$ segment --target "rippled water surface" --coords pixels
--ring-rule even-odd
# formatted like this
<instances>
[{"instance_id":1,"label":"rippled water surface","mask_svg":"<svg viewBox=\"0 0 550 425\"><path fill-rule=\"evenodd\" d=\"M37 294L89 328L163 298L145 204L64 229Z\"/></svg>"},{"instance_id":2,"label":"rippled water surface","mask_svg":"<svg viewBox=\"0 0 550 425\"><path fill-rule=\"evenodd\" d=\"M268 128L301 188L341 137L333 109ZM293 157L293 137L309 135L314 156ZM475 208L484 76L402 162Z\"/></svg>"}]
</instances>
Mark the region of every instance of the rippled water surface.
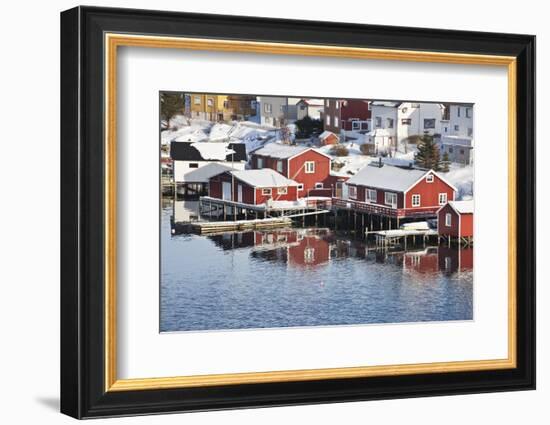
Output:
<instances>
[{"instance_id":1,"label":"rippled water surface","mask_svg":"<svg viewBox=\"0 0 550 425\"><path fill-rule=\"evenodd\" d=\"M329 229L305 228L281 229L263 232L255 231L208 236L171 233L171 222L175 209L168 203L163 206L161 218L161 304L160 327L162 332L177 331L384 323L431 321L471 320L473 312L473 298L472 249L415 246L407 251L387 252L367 248L364 242L337 235Z\"/></svg>"}]
</instances>

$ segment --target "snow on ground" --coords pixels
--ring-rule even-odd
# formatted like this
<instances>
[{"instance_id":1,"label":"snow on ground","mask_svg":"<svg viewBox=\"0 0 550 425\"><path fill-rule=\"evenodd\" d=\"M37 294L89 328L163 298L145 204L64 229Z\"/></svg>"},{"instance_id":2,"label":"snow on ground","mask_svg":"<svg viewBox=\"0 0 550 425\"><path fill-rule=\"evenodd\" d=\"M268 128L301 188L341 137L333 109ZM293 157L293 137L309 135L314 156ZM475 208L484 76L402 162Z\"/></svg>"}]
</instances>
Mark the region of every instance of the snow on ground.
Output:
<instances>
[{"instance_id":1,"label":"snow on ground","mask_svg":"<svg viewBox=\"0 0 550 425\"><path fill-rule=\"evenodd\" d=\"M189 142L241 142L245 144L248 153L264 145L265 143L276 140L279 130L273 127L262 125L248 121L244 122L214 123L208 121L193 119L189 120L185 119L174 121L178 124L172 126L168 129L161 132L161 143L168 146L172 141Z\"/></svg>"},{"instance_id":2,"label":"snow on ground","mask_svg":"<svg viewBox=\"0 0 550 425\"><path fill-rule=\"evenodd\" d=\"M454 164L451 164L451 170L447 173L442 173L443 177L456 187L458 191L456 199L459 200L468 200L473 199L473 179L474 177L473 166L462 166Z\"/></svg>"}]
</instances>

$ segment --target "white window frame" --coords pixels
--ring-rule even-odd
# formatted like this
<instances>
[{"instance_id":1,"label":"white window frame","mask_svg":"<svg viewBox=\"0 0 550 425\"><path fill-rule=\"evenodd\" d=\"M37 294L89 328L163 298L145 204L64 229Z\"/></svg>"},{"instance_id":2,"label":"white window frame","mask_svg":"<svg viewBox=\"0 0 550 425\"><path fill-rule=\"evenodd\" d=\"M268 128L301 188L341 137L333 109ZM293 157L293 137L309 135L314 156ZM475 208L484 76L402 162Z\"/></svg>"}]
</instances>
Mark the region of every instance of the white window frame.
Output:
<instances>
[{"instance_id":1,"label":"white window frame","mask_svg":"<svg viewBox=\"0 0 550 425\"><path fill-rule=\"evenodd\" d=\"M194 101L194 105L199 105L201 104L201 100L200 96L194 96L193 103Z\"/></svg>"},{"instance_id":2,"label":"white window frame","mask_svg":"<svg viewBox=\"0 0 550 425\"><path fill-rule=\"evenodd\" d=\"M288 187L279 187L277 190L277 194L280 195L284 195L288 194Z\"/></svg>"},{"instance_id":3,"label":"white window frame","mask_svg":"<svg viewBox=\"0 0 550 425\"><path fill-rule=\"evenodd\" d=\"M267 113L271 113L272 111L272 105L269 103L265 103L264 106L264 112Z\"/></svg>"},{"instance_id":4,"label":"white window frame","mask_svg":"<svg viewBox=\"0 0 550 425\"><path fill-rule=\"evenodd\" d=\"M447 227L451 227L452 225L452 214L450 213L446 213L445 218L445 226Z\"/></svg>"},{"instance_id":5,"label":"white window frame","mask_svg":"<svg viewBox=\"0 0 550 425\"><path fill-rule=\"evenodd\" d=\"M306 161L304 164L305 173L308 174L314 174L315 172L315 161Z\"/></svg>"},{"instance_id":6,"label":"white window frame","mask_svg":"<svg viewBox=\"0 0 550 425\"><path fill-rule=\"evenodd\" d=\"M301 182L299 185L298 183L298 191L302 191L304 190L304 186Z\"/></svg>"},{"instance_id":7,"label":"white window frame","mask_svg":"<svg viewBox=\"0 0 550 425\"><path fill-rule=\"evenodd\" d=\"M360 130L361 128L361 122L357 120L353 120L352 123L352 130Z\"/></svg>"},{"instance_id":8,"label":"white window frame","mask_svg":"<svg viewBox=\"0 0 550 425\"><path fill-rule=\"evenodd\" d=\"M419 194L413 194L411 198L411 201L412 207L420 207L421 205L421 195Z\"/></svg>"},{"instance_id":9,"label":"white window frame","mask_svg":"<svg viewBox=\"0 0 550 425\"><path fill-rule=\"evenodd\" d=\"M262 195L265 196L271 196L272 194L272 189L270 188L262 188Z\"/></svg>"},{"instance_id":10,"label":"white window frame","mask_svg":"<svg viewBox=\"0 0 550 425\"><path fill-rule=\"evenodd\" d=\"M324 187L323 183L321 182L316 182L315 185L315 189L323 189Z\"/></svg>"},{"instance_id":11,"label":"white window frame","mask_svg":"<svg viewBox=\"0 0 550 425\"><path fill-rule=\"evenodd\" d=\"M439 193L438 197L438 201L439 205L445 205L447 202L447 193L443 192L445 193Z\"/></svg>"},{"instance_id":12,"label":"white window frame","mask_svg":"<svg viewBox=\"0 0 550 425\"><path fill-rule=\"evenodd\" d=\"M385 201L385 205L389 205L393 208L396 208L397 206L397 193L393 192L385 192L384 201ZM391 201L394 200L394 202Z\"/></svg>"},{"instance_id":13,"label":"white window frame","mask_svg":"<svg viewBox=\"0 0 550 425\"><path fill-rule=\"evenodd\" d=\"M339 123L339 121L338 117L334 117L334 126L337 127L338 127Z\"/></svg>"},{"instance_id":14,"label":"white window frame","mask_svg":"<svg viewBox=\"0 0 550 425\"><path fill-rule=\"evenodd\" d=\"M338 111L339 107L339 101L335 101L335 107Z\"/></svg>"},{"instance_id":15,"label":"white window frame","mask_svg":"<svg viewBox=\"0 0 550 425\"><path fill-rule=\"evenodd\" d=\"M432 174L428 174L426 177L426 182L429 183L433 183L434 181L434 175Z\"/></svg>"},{"instance_id":16,"label":"white window frame","mask_svg":"<svg viewBox=\"0 0 550 425\"><path fill-rule=\"evenodd\" d=\"M357 187L355 186L349 186L348 190L348 194L350 198L355 199L357 198Z\"/></svg>"},{"instance_id":17,"label":"white window frame","mask_svg":"<svg viewBox=\"0 0 550 425\"><path fill-rule=\"evenodd\" d=\"M326 117L326 125L329 126L330 126L330 115L327 114Z\"/></svg>"},{"instance_id":18,"label":"white window frame","mask_svg":"<svg viewBox=\"0 0 550 425\"><path fill-rule=\"evenodd\" d=\"M263 159L262 157L257 157L257 167L258 169L262 169L264 164Z\"/></svg>"},{"instance_id":19,"label":"white window frame","mask_svg":"<svg viewBox=\"0 0 550 425\"><path fill-rule=\"evenodd\" d=\"M372 203L376 203L377 201L377 191L374 189L367 189L369 188L365 189L365 198L366 202Z\"/></svg>"},{"instance_id":20,"label":"white window frame","mask_svg":"<svg viewBox=\"0 0 550 425\"><path fill-rule=\"evenodd\" d=\"M307 263L313 263L315 260L315 248L313 247L309 247L309 246L304 248L304 262Z\"/></svg>"},{"instance_id":21,"label":"white window frame","mask_svg":"<svg viewBox=\"0 0 550 425\"><path fill-rule=\"evenodd\" d=\"M279 173L283 173L283 161L281 160L277 160L277 167L276 165L277 170Z\"/></svg>"}]
</instances>

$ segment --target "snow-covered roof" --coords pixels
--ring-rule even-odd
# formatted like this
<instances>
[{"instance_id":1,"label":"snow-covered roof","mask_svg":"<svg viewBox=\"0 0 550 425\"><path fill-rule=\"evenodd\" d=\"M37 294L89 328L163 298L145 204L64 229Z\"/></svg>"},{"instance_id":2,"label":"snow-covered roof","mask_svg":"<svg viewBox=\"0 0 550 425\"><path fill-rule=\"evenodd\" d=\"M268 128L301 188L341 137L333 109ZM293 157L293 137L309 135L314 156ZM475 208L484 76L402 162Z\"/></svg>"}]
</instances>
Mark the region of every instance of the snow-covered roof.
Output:
<instances>
[{"instance_id":1,"label":"snow-covered roof","mask_svg":"<svg viewBox=\"0 0 550 425\"><path fill-rule=\"evenodd\" d=\"M235 154L236 152L235 150L228 148L227 144L223 143L209 142L196 142L191 144L191 146L198 150L202 158L206 160L214 160L221 161L225 160L228 155Z\"/></svg>"},{"instance_id":2,"label":"snow-covered roof","mask_svg":"<svg viewBox=\"0 0 550 425\"><path fill-rule=\"evenodd\" d=\"M376 164L369 164L361 169L358 173L347 181L348 184L366 186L402 192L407 190L424 175L428 172L427 171L396 167L388 165L384 165L380 167Z\"/></svg>"},{"instance_id":3,"label":"snow-covered roof","mask_svg":"<svg viewBox=\"0 0 550 425\"><path fill-rule=\"evenodd\" d=\"M319 139L323 140L324 139L332 135L339 137L334 133L330 131L326 130L319 135Z\"/></svg>"},{"instance_id":4,"label":"snow-covered roof","mask_svg":"<svg viewBox=\"0 0 550 425\"><path fill-rule=\"evenodd\" d=\"M303 102L307 104L309 106L324 106L324 101L321 99L301 99L301 102Z\"/></svg>"},{"instance_id":5,"label":"snow-covered roof","mask_svg":"<svg viewBox=\"0 0 550 425\"><path fill-rule=\"evenodd\" d=\"M461 214L473 214L474 210L474 201L472 200L466 200L462 201L450 201L448 202L451 207L456 211Z\"/></svg>"},{"instance_id":6,"label":"snow-covered roof","mask_svg":"<svg viewBox=\"0 0 550 425\"><path fill-rule=\"evenodd\" d=\"M286 159L311 149L310 147L304 146L295 146L287 145L279 143L270 143L255 151L254 154L280 159Z\"/></svg>"},{"instance_id":7,"label":"snow-covered roof","mask_svg":"<svg viewBox=\"0 0 550 425\"><path fill-rule=\"evenodd\" d=\"M232 170L231 166L224 165L217 162L213 162L204 166L189 172L183 175L182 180L183 182L194 183L206 183L212 177L221 173Z\"/></svg>"},{"instance_id":8,"label":"snow-covered roof","mask_svg":"<svg viewBox=\"0 0 550 425\"><path fill-rule=\"evenodd\" d=\"M400 102L382 101L373 101L370 103L374 106L393 107L399 106Z\"/></svg>"},{"instance_id":9,"label":"snow-covered roof","mask_svg":"<svg viewBox=\"0 0 550 425\"><path fill-rule=\"evenodd\" d=\"M272 169L265 168L263 169L255 169L239 170L229 171L236 178L251 186L258 187L277 187L296 186L299 184L285 177Z\"/></svg>"},{"instance_id":10,"label":"snow-covered roof","mask_svg":"<svg viewBox=\"0 0 550 425\"><path fill-rule=\"evenodd\" d=\"M473 143L473 139L470 137L464 136L442 135L441 138L441 144L452 145L467 147L472 147Z\"/></svg>"}]
</instances>

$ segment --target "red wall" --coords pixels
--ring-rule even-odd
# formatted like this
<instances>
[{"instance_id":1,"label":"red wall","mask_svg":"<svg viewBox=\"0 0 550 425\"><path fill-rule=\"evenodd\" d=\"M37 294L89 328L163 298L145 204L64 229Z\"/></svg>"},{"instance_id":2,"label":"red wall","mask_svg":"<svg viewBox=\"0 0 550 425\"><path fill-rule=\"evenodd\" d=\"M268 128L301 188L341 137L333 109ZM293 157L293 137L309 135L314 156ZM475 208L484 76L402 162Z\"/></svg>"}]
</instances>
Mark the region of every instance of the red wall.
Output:
<instances>
[{"instance_id":1,"label":"red wall","mask_svg":"<svg viewBox=\"0 0 550 425\"><path fill-rule=\"evenodd\" d=\"M329 180L331 163L331 159L313 150L309 150L289 160L289 171L287 177L295 181L304 185L304 190L298 192L298 197L306 197L309 189L315 189L315 183L323 183L324 187L329 187ZM315 172L310 174L306 173L304 165L306 161L315 161Z\"/></svg>"},{"instance_id":2,"label":"red wall","mask_svg":"<svg viewBox=\"0 0 550 425\"><path fill-rule=\"evenodd\" d=\"M287 194L281 195L277 194L277 188L271 188L272 192L272 196L262 195L262 188L256 188L256 204L261 204L266 203L267 199L271 198L275 201L296 201L298 196L297 195L297 186L288 186L287 189Z\"/></svg>"},{"instance_id":3,"label":"red wall","mask_svg":"<svg viewBox=\"0 0 550 425\"><path fill-rule=\"evenodd\" d=\"M466 237L467 237L473 236L473 214L462 214L460 232L461 230L461 236Z\"/></svg>"},{"instance_id":4,"label":"red wall","mask_svg":"<svg viewBox=\"0 0 550 425\"><path fill-rule=\"evenodd\" d=\"M438 231L440 235L448 235L456 237L458 236L459 216L453 208L448 204L439 211L438 216ZM445 226L445 217L448 212L452 215L451 226Z\"/></svg>"},{"instance_id":5,"label":"red wall","mask_svg":"<svg viewBox=\"0 0 550 425\"><path fill-rule=\"evenodd\" d=\"M372 187L364 186L355 186L357 191L357 198L351 198L362 202L366 202L366 189L373 189L377 191L377 198L376 203L380 205L385 205L385 190ZM403 208L403 204L404 194L397 191L397 203L397 208ZM396 192L392 191L387 191L389 192L396 193Z\"/></svg>"},{"instance_id":6,"label":"red wall","mask_svg":"<svg viewBox=\"0 0 550 425\"><path fill-rule=\"evenodd\" d=\"M454 199L453 195L454 191L451 187L437 176L434 174L434 181L431 183L426 182L425 177L406 193L406 208L409 209L439 206L439 193L447 193L447 200L451 201ZM415 194L421 194L421 202L420 207L412 207L412 196Z\"/></svg>"},{"instance_id":7,"label":"red wall","mask_svg":"<svg viewBox=\"0 0 550 425\"><path fill-rule=\"evenodd\" d=\"M341 112L342 128L346 130L352 130L352 122L349 120L353 118L365 121L371 118L371 112L368 108L368 103L364 101L356 100L346 100L346 106L342 105L341 108Z\"/></svg>"}]
</instances>

